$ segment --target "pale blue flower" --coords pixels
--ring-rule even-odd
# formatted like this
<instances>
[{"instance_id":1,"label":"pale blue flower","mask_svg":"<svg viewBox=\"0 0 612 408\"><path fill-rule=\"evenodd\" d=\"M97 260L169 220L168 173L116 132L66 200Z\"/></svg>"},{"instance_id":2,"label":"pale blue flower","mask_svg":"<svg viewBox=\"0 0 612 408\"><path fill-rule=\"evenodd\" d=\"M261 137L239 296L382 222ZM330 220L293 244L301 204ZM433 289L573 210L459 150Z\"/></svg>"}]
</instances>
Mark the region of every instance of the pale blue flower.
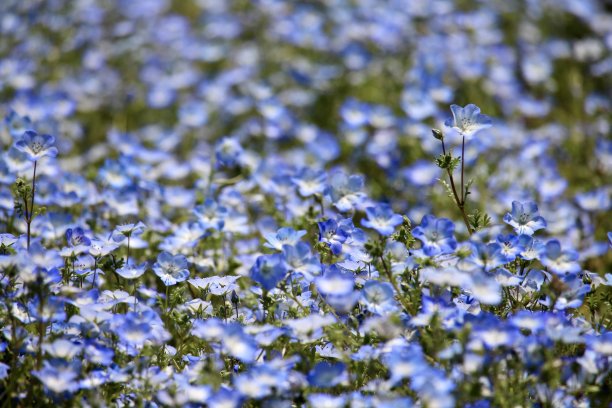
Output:
<instances>
[{"instance_id":1,"label":"pale blue flower","mask_svg":"<svg viewBox=\"0 0 612 408\"><path fill-rule=\"evenodd\" d=\"M453 117L446 120L445 125L454 129L467 138L471 137L479 131L491 127L492 125L491 119L487 115L481 114L480 108L473 104L469 104L462 108L462 107L453 104L451 107Z\"/></svg>"}]
</instances>

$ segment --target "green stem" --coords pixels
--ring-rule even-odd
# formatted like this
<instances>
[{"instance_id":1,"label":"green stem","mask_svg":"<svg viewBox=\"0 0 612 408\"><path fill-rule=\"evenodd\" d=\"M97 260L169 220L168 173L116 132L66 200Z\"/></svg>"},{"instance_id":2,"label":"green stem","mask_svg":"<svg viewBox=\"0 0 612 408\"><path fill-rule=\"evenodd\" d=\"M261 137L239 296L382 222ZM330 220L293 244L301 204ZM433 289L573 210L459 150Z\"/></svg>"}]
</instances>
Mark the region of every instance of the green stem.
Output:
<instances>
[{"instance_id":1,"label":"green stem","mask_svg":"<svg viewBox=\"0 0 612 408\"><path fill-rule=\"evenodd\" d=\"M37 161L34 161L33 175L32 184L32 193L30 206L29 213L26 204L26 212L25 214L27 226L27 250L31 249L30 248L31 232L31 224L33 216L33 210L35 194L35 183L36 177Z\"/></svg>"},{"instance_id":2,"label":"green stem","mask_svg":"<svg viewBox=\"0 0 612 408\"><path fill-rule=\"evenodd\" d=\"M471 236L473 232L470 226L469 220L466 213L464 200L459 198L456 188L453 175L451 170L448 168L446 168L449 178L452 191L456 204L462 215L463 220L469 234ZM462 192L463 196L463 172L464 174L463 165L463 161L464 157L461 155L462 167L461 175ZM446 155L446 151L445 146L443 138L441 141L442 145L443 154Z\"/></svg>"}]
</instances>

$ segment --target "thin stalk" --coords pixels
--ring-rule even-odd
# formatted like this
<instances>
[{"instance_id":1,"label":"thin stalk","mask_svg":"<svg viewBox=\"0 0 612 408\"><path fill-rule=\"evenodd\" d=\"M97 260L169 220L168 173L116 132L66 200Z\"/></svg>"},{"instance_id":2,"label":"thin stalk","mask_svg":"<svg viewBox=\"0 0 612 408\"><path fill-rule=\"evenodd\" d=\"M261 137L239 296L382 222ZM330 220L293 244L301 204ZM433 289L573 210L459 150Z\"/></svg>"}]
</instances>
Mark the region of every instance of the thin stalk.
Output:
<instances>
[{"instance_id":1,"label":"thin stalk","mask_svg":"<svg viewBox=\"0 0 612 408\"><path fill-rule=\"evenodd\" d=\"M400 287L398 286L388 265L384 258L384 254L379 257L388 280L391 284L397 294L398 299L406 312L409 312L410 308L402 294ZM381 236L381 242L383 239Z\"/></svg>"},{"instance_id":2,"label":"thin stalk","mask_svg":"<svg viewBox=\"0 0 612 408\"><path fill-rule=\"evenodd\" d=\"M44 340L45 328L45 324L43 315L44 311L44 302L43 285L41 284L39 295L39 321L38 325L39 335L38 346L37 365L37 369L40 370L42 366L43 348L42 350Z\"/></svg>"},{"instance_id":3,"label":"thin stalk","mask_svg":"<svg viewBox=\"0 0 612 408\"><path fill-rule=\"evenodd\" d=\"M465 205L464 200L460 199L458 193L457 193L453 175L451 170L446 168L449 178L452 191L456 204L462 215L463 220L469 234L472 235L472 230L470 226L466 211L465 210ZM463 172L464 174L463 166L463 162L464 158L462 155L461 159L462 167L461 174L462 194L463 196ZM441 141L442 145L443 154L446 155L446 151L445 146L443 138Z\"/></svg>"},{"instance_id":4,"label":"thin stalk","mask_svg":"<svg viewBox=\"0 0 612 408\"><path fill-rule=\"evenodd\" d=\"M129 235L127 235L127 255L126 264L130 263L129 262L130 252L130 240L131 234Z\"/></svg>"},{"instance_id":5,"label":"thin stalk","mask_svg":"<svg viewBox=\"0 0 612 408\"><path fill-rule=\"evenodd\" d=\"M466 194L465 196L464 181L464 172L465 152L465 136L463 136L462 139L462 146L461 167L461 184L462 202L461 200L462 205L465 205L465 200Z\"/></svg>"},{"instance_id":6,"label":"thin stalk","mask_svg":"<svg viewBox=\"0 0 612 408\"><path fill-rule=\"evenodd\" d=\"M37 161L34 161L33 177L32 182L32 193L30 206L29 213L26 204L26 210L25 214L27 226L27 250L31 249L30 248L31 232L31 226L33 211L34 202L35 194L35 183L36 177Z\"/></svg>"},{"instance_id":7,"label":"thin stalk","mask_svg":"<svg viewBox=\"0 0 612 408\"><path fill-rule=\"evenodd\" d=\"M95 284L97 271L97 267L98 257L94 257L94 273L92 283L92 289L95 288Z\"/></svg>"}]
</instances>

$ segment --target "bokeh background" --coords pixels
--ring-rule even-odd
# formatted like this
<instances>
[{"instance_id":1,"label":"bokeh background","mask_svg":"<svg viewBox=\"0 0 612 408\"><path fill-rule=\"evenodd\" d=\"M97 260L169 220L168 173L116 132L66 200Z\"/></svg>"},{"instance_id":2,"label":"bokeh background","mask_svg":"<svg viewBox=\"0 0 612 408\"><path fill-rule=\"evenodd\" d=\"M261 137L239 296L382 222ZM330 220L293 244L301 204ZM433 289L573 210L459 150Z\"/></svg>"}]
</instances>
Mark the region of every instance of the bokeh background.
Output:
<instances>
[{"instance_id":1,"label":"bokeh background","mask_svg":"<svg viewBox=\"0 0 612 408\"><path fill-rule=\"evenodd\" d=\"M443 175L432 161L440 152L440 143L431 136L431 127L445 130L448 145L457 147L460 139L442 123L450 114L449 105L474 103L493 119L494 126L478 134L466 147L467 177L475 179L469 207L488 212L497 224L513 200L535 200L549 225L546 233L581 251L587 269L605 273L610 263L606 233L612 229L610 210L612 143L610 138L612 65L612 18L610 1L582 0L468 1L431 0L226 1L214 0L3 0L0 5L0 104L5 121L0 139L7 150L13 141L10 130L25 125L14 118L28 116L37 130L57 136L60 170L47 167L47 190L80 188L54 184L64 171L97 183L122 160L140 163L149 171L129 175L141 181L196 190L197 200L203 200L215 150L237 156L237 164L217 170L228 177L246 176L278 192L297 168L338 169L365 176L367 191L372 198L388 202L417 222L425 213L461 220L438 179ZM2 184L2 209L8 214L13 210L9 184ZM147 203L138 197L135 215L147 214ZM4 165L17 166L5 152Z\"/></svg>"}]
</instances>

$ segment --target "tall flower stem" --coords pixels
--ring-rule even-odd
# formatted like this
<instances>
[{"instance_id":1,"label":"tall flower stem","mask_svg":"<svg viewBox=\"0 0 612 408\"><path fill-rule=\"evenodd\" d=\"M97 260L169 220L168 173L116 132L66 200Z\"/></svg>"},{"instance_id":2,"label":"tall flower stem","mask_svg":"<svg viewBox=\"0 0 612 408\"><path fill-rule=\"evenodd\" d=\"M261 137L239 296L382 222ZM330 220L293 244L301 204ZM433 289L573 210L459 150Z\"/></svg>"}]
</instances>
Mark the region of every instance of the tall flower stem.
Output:
<instances>
[{"instance_id":1,"label":"tall flower stem","mask_svg":"<svg viewBox=\"0 0 612 408\"><path fill-rule=\"evenodd\" d=\"M462 136L462 145L461 166L461 192L462 196L461 201L462 205L465 206L465 200L466 196L464 186L464 172L465 152L465 136Z\"/></svg>"},{"instance_id":2,"label":"tall flower stem","mask_svg":"<svg viewBox=\"0 0 612 408\"><path fill-rule=\"evenodd\" d=\"M462 215L463 220L469 234L472 235L472 230L470 226L466 211L465 210L465 202L463 198L465 196L463 191L464 165L464 158L462 154L461 161L461 190L462 198L460 198L456 190L455 182L453 176L452 171L449 167L446 170L448 174L452 191L456 204ZM444 139L441 139L443 154L446 155L446 151L445 146ZM464 148L465 144L463 143L462 149L462 153L464 152Z\"/></svg>"},{"instance_id":3,"label":"tall flower stem","mask_svg":"<svg viewBox=\"0 0 612 408\"><path fill-rule=\"evenodd\" d=\"M25 208L25 216L27 227L27 249L30 250L31 230L31 224L33 216L33 211L35 195L35 183L36 177L37 161L34 161L32 184L31 201L29 207L29 212L27 202Z\"/></svg>"}]
</instances>

